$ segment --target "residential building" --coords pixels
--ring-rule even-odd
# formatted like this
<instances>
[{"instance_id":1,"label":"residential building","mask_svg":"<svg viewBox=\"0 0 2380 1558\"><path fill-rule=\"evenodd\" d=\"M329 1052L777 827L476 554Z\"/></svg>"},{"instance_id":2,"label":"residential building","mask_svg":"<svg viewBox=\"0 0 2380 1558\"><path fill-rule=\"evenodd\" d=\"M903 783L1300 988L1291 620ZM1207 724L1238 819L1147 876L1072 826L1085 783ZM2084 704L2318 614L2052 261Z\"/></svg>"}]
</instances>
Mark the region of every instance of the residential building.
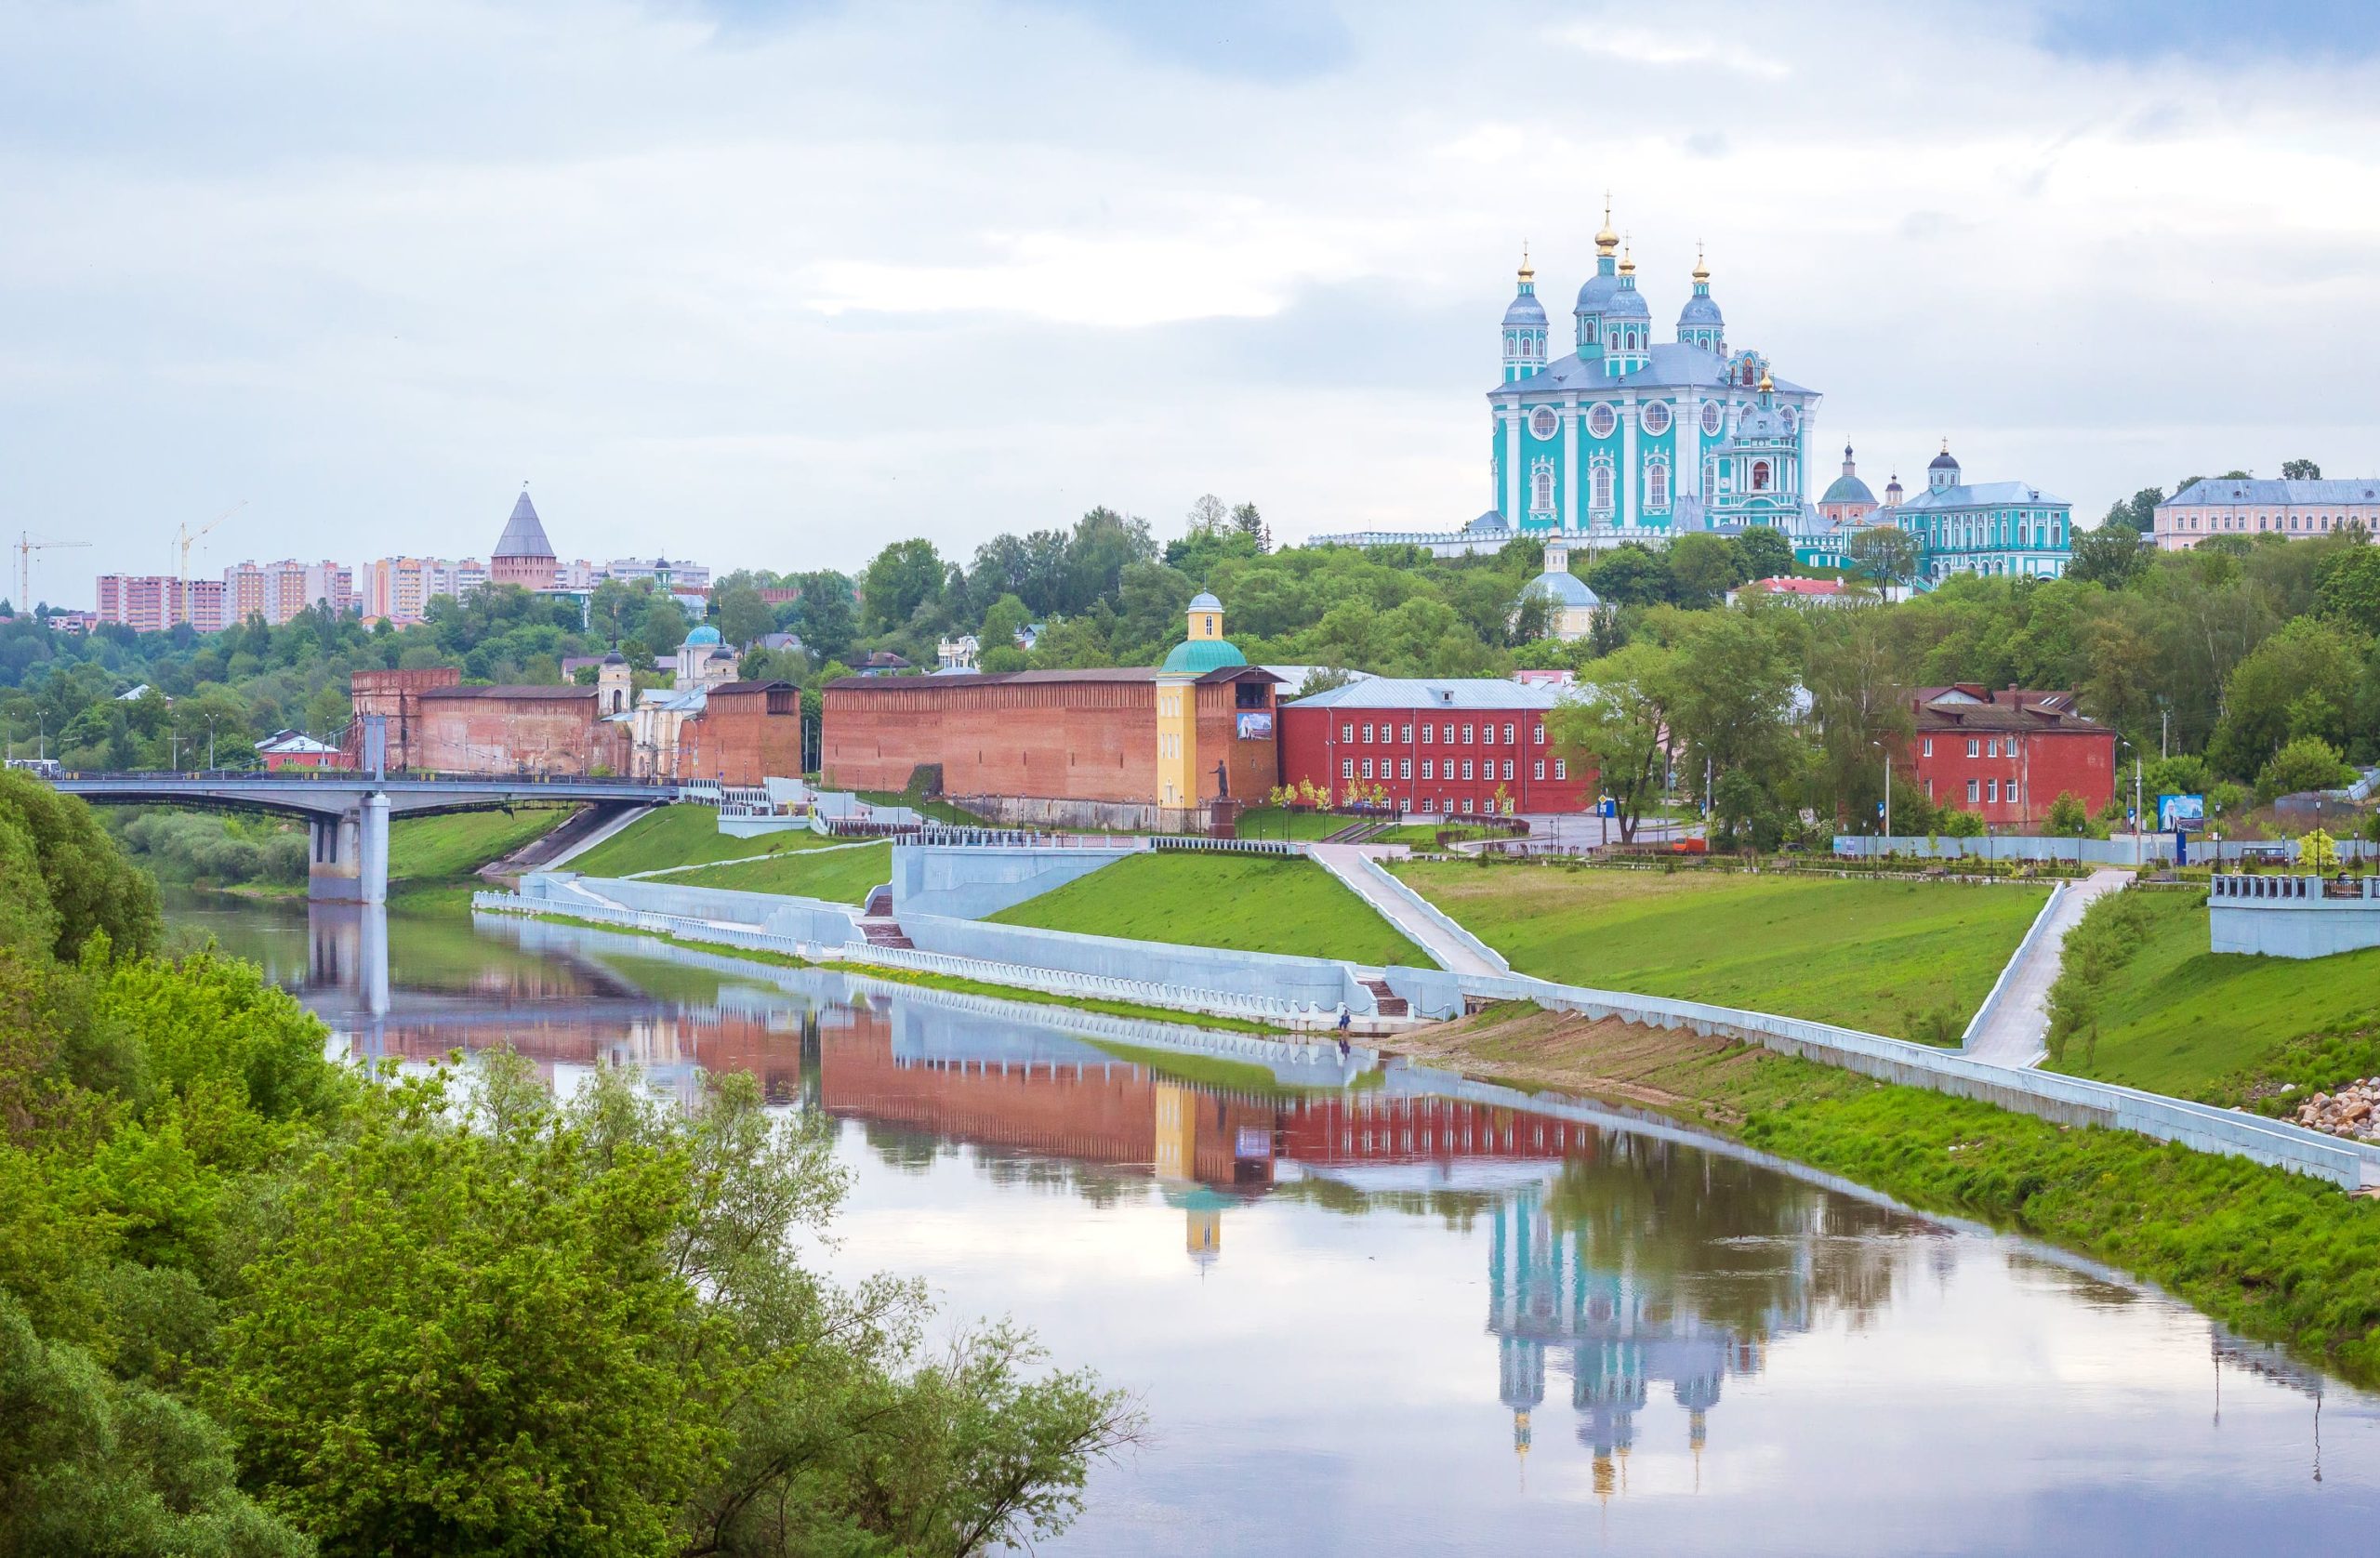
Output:
<instances>
[{"instance_id":1,"label":"residential building","mask_svg":"<svg viewBox=\"0 0 2380 1558\"><path fill-rule=\"evenodd\" d=\"M310 564L284 560L260 565L250 560L224 570L226 619L236 624L258 616L269 626L280 626L310 607L319 605L340 614L350 609L353 599L353 570L329 561Z\"/></svg>"},{"instance_id":2,"label":"residential building","mask_svg":"<svg viewBox=\"0 0 2380 1558\"><path fill-rule=\"evenodd\" d=\"M1949 453L1946 439L1941 452L1928 464L1926 489L1881 512L1917 541L1921 579L1933 585L1960 573L2002 576L2061 577L2071 556L2071 505L2021 481L1966 484L1958 461Z\"/></svg>"},{"instance_id":3,"label":"residential building","mask_svg":"<svg viewBox=\"0 0 2380 1558\"><path fill-rule=\"evenodd\" d=\"M486 566L476 560L449 561L431 558L398 557L378 560L365 566L365 583L361 601L362 614L368 620L385 619L401 627L425 620L429 601L443 595L464 600L486 586L490 576Z\"/></svg>"},{"instance_id":4,"label":"residential building","mask_svg":"<svg viewBox=\"0 0 2380 1558\"><path fill-rule=\"evenodd\" d=\"M1574 350L1554 356L1549 319L1526 255L1501 325L1501 381L1489 392L1491 508L1459 532L1362 532L1314 539L1360 545L1409 541L1441 555L1495 549L1516 535L1560 532L1582 537L1591 548L1628 538L1660 545L1675 533L1772 525L1799 536L1819 525L1805 493L1818 392L1778 378L1765 353L1731 344L1708 269L1699 257L1672 341L1657 341L1651 310L1606 209L1593 272L1579 289L1573 310Z\"/></svg>"},{"instance_id":5,"label":"residential building","mask_svg":"<svg viewBox=\"0 0 2380 1558\"><path fill-rule=\"evenodd\" d=\"M972 634L962 634L939 640L936 647L939 670L972 672L978 668L980 643L978 637Z\"/></svg>"},{"instance_id":6,"label":"residential building","mask_svg":"<svg viewBox=\"0 0 2380 1558\"><path fill-rule=\"evenodd\" d=\"M1257 802L1278 782L1274 727L1276 676L1248 663L1223 635L1223 611L1213 596L1201 594L1187 608L1188 635L1159 666L912 677L853 676L828 683L824 692L823 774L830 788L903 790L919 768L940 768L945 793L1090 805L1114 803L1160 809L1178 824L1219 799Z\"/></svg>"},{"instance_id":7,"label":"residential building","mask_svg":"<svg viewBox=\"0 0 2380 1558\"><path fill-rule=\"evenodd\" d=\"M345 753L337 746L319 741L300 732L283 730L256 744L256 750L266 771L278 772L285 769L327 770L344 769L349 766Z\"/></svg>"},{"instance_id":8,"label":"residential building","mask_svg":"<svg viewBox=\"0 0 2380 1558\"><path fill-rule=\"evenodd\" d=\"M617 558L597 569L598 576L628 582L650 581L666 592L701 593L709 590L712 571L707 566L681 560L673 561L664 556L651 559Z\"/></svg>"},{"instance_id":9,"label":"residential building","mask_svg":"<svg viewBox=\"0 0 2380 1558\"><path fill-rule=\"evenodd\" d=\"M1935 803L1979 814L1989 825L2038 828L2061 793L2073 791L2094 815L2111 801L2115 790L2114 731L2078 713L2072 693L1987 688L1972 683L1916 690L1911 698L1914 724L1903 769Z\"/></svg>"},{"instance_id":10,"label":"residential building","mask_svg":"<svg viewBox=\"0 0 2380 1558\"><path fill-rule=\"evenodd\" d=\"M1777 600L1798 605L1823 606L1877 602L1880 598L1876 590L1840 580L1780 576L1773 576L1746 583L1726 593L1726 603L1732 606L1746 599Z\"/></svg>"},{"instance_id":11,"label":"residential building","mask_svg":"<svg viewBox=\"0 0 2380 1558\"><path fill-rule=\"evenodd\" d=\"M98 622L128 627L139 632L161 632L184 623L202 634L220 631L226 624L226 588L222 580L196 579L185 582L174 575L139 575L110 574L97 577Z\"/></svg>"},{"instance_id":12,"label":"residential building","mask_svg":"<svg viewBox=\"0 0 2380 1558\"><path fill-rule=\"evenodd\" d=\"M2300 481L2207 478L2193 482L2156 507L2152 522L2153 543L2161 549L2189 549L2210 535L2277 534L2294 539L2358 528L2367 535L2380 532L2380 478Z\"/></svg>"},{"instance_id":13,"label":"residential building","mask_svg":"<svg viewBox=\"0 0 2380 1558\"><path fill-rule=\"evenodd\" d=\"M1560 698L1554 688L1490 679L1408 679L1384 677L1355 682L1286 704L1280 710L1282 781L1323 786L1335 796L1381 790L1391 804L1408 813L1462 814L1575 812L1584 810L1594 788L1592 766L1556 752L1549 744L1544 717Z\"/></svg>"}]
</instances>

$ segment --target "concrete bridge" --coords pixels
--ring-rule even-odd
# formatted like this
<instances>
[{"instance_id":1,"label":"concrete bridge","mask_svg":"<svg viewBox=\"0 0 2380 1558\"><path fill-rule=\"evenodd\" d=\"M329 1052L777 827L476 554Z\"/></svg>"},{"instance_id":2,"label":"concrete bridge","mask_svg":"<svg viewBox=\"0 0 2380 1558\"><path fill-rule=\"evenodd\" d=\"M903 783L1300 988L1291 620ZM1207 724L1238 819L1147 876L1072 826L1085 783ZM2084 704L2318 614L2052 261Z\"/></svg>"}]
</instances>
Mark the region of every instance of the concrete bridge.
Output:
<instances>
[{"instance_id":1,"label":"concrete bridge","mask_svg":"<svg viewBox=\"0 0 2380 1558\"><path fill-rule=\"evenodd\" d=\"M99 805L156 805L266 812L304 817L310 822L310 898L324 902L384 903L387 897L389 826L391 818L505 807L527 801L581 802L608 807L656 805L679 799L682 787L672 781L513 775L380 776L335 771L271 773L217 772L196 773L163 772L74 774L51 781L55 788Z\"/></svg>"}]
</instances>

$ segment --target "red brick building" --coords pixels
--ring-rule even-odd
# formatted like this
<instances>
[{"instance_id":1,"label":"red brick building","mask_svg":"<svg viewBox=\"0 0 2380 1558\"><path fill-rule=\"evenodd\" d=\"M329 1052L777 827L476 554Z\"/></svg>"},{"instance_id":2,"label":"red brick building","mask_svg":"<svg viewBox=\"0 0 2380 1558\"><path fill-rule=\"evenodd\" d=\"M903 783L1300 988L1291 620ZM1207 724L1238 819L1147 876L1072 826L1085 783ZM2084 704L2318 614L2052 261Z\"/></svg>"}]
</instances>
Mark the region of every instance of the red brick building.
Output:
<instances>
[{"instance_id":1,"label":"red brick building","mask_svg":"<svg viewBox=\"0 0 2380 1558\"><path fill-rule=\"evenodd\" d=\"M1557 699L1554 690L1497 680L1414 680L1381 678L1352 683L1284 705L1280 711L1282 782L1311 783L1343 797L1352 784L1368 795L1378 786L1391 803L1408 812L1446 814L1577 812L1585 810L1594 790L1593 768L1551 749L1543 720Z\"/></svg>"},{"instance_id":2,"label":"red brick building","mask_svg":"<svg viewBox=\"0 0 2380 1558\"><path fill-rule=\"evenodd\" d=\"M458 667L446 667L408 670L358 670L350 673L350 702L353 717L346 742L350 767L363 767L363 733L366 718L377 716L386 721L385 764L390 771L425 769L420 696L429 691L457 686L462 676Z\"/></svg>"},{"instance_id":3,"label":"red brick building","mask_svg":"<svg viewBox=\"0 0 2380 1558\"><path fill-rule=\"evenodd\" d=\"M1990 825L2039 826L2060 794L2071 790L2094 814L2111 802L2115 787L2114 732L2077 713L2072 693L1957 685L1917 690L1912 698L1915 724L1905 770L1936 803L1979 814Z\"/></svg>"},{"instance_id":4,"label":"red brick building","mask_svg":"<svg viewBox=\"0 0 2380 1558\"><path fill-rule=\"evenodd\" d=\"M710 779L734 786L758 786L767 777L793 778L804 773L800 689L786 681L732 681L709 688L701 713L682 723L679 728L680 756L677 772L690 779Z\"/></svg>"},{"instance_id":5,"label":"red brick building","mask_svg":"<svg viewBox=\"0 0 2380 1558\"><path fill-rule=\"evenodd\" d=\"M920 764L940 764L945 794L1152 804L1158 800L1157 670L1146 667L969 675L841 679L824 689L822 783L833 788L899 791ZM1258 803L1278 781L1273 726L1276 679L1260 668L1243 666L1208 670L1192 684L1201 802L1219 795L1215 763L1223 764L1232 799Z\"/></svg>"},{"instance_id":6,"label":"red brick building","mask_svg":"<svg viewBox=\"0 0 2380 1558\"><path fill-rule=\"evenodd\" d=\"M568 685L463 686L455 667L422 669L356 671L350 677L350 701L355 717L346 743L347 766L362 767L364 720L377 715L386 720L386 766L391 770L444 772L565 774L626 773L629 733L625 725L599 720L597 689Z\"/></svg>"}]
</instances>

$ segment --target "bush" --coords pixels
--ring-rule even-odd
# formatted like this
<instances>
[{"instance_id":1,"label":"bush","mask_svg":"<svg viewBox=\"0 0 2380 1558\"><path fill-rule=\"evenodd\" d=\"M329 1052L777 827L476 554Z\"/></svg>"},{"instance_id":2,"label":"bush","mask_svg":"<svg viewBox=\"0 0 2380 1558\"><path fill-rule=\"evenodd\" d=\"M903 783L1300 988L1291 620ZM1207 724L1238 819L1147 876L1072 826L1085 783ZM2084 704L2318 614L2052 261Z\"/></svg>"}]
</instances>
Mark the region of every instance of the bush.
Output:
<instances>
[{"instance_id":1,"label":"bush","mask_svg":"<svg viewBox=\"0 0 2380 1558\"><path fill-rule=\"evenodd\" d=\"M1939 834L1943 837L1958 838L1972 838L1984 837L1986 830L1983 821L1979 814L1950 807L1940 811L1937 824Z\"/></svg>"},{"instance_id":2,"label":"bush","mask_svg":"<svg viewBox=\"0 0 2380 1558\"><path fill-rule=\"evenodd\" d=\"M2307 736L2295 739L2281 748L2257 774L2256 799L2268 804L2279 796L2334 787L2352 782L2355 772L2347 766L2336 748L2319 737Z\"/></svg>"},{"instance_id":3,"label":"bush","mask_svg":"<svg viewBox=\"0 0 2380 1558\"><path fill-rule=\"evenodd\" d=\"M2090 819L2086 806L2077 793L2067 789L2058 795L2050 808L2046 821L2047 831L2056 836L2080 838L2089 830Z\"/></svg>"}]
</instances>

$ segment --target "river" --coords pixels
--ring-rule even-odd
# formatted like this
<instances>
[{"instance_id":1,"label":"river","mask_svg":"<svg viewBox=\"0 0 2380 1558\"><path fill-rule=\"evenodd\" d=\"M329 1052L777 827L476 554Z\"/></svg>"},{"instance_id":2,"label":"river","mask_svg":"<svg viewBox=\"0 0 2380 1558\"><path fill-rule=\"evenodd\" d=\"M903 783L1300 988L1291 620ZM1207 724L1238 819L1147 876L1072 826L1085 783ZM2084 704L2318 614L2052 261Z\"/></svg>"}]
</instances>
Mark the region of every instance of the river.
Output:
<instances>
[{"instance_id":1,"label":"river","mask_svg":"<svg viewBox=\"0 0 2380 1558\"><path fill-rule=\"evenodd\" d=\"M925 1277L947 1323L1008 1314L1139 1397L1152 1419L1148 1444L1091 1478L1089 1513L1047 1553L1360 1554L1456 1552L2205 1554L2374 1551L2380 1526L2380 1401L2226 1332L2186 1306L2028 1241L1927 1216L1692 1133L1568 1100L1523 1101L1421 1070L1339 1063L1334 1051L1188 1041L1159 1028L760 966L605 932L449 912L419 915L218 900L178 901L171 922L258 961L321 1014L350 1052L414 1061L509 1042L565 1090L602 1063L641 1065L658 1086L691 1092L706 1067L750 1070L774 1102L832 1116L853 1188L827 1263L846 1280L880 1271Z\"/></svg>"}]
</instances>

